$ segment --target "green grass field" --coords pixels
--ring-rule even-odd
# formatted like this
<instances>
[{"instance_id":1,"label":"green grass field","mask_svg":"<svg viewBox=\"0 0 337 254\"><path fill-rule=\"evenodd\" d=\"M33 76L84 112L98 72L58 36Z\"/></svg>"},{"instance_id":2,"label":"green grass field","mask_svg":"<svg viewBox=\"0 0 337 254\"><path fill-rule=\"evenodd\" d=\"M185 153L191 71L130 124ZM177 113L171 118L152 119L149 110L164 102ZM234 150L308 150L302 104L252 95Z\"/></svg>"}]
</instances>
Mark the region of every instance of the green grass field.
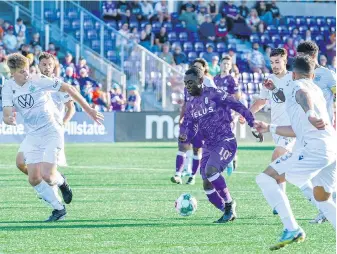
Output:
<instances>
[{"instance_id":1,"label":"green grass field","mask_svg":"<svg viewBox=\"0 0 337 254\"><path fill-rule=\"evenodd\" d=\"M37 199L25 176L14 167L15 156L19 145L0 145L0 253L219 253L269 253L268 247L276 241L283 229L278 217L273 215L255 182L255 176L265 168L270 159L273 147L254 144L239 147L239 170L227 179L230 190L238 205L237 211L239 218L232 223L220 225L211 223L222 215L208 202L202 190L201 180L198 175L196 186L173 185L169 179L174 173L175 164L176 144L170 143L128 143L126 144L85 144L67 145L66 150L69 167L60 170L66 174L74 192L73 202L67 206L68 215L65 221L48 224L41 222L50 215L51 210ZM303 243L290 245L278 253L336 253L336 234L330 224L314 225L309 224L309 220L316 216L317 212L304 198L294 186L287 185L287 191L296 218L307 234L307 240ZM178 215L174 208L174 201L181 194L186 192L190 193L198 199L198 210L194 215L185 218Z\"/></svg>"}]
</instances>

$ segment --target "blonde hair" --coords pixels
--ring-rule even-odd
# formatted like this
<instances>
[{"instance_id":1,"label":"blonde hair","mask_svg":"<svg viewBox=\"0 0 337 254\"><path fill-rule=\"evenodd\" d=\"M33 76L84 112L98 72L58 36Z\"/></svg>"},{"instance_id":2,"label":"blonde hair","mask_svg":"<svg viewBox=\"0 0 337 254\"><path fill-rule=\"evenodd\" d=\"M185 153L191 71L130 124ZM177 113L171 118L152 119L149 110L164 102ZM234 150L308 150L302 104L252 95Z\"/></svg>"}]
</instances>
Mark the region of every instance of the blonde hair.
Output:
<instances>
[{"instance_id":1,"label":"blonde hair","mask_svg":"<svg viewBox=\"0 0 337 254\"><path fill-rule=\"evenodd\" d=\"M13 53L8 55L7 60L6 62L9 68L11 73L13 73L26 67L29 67L29 59L21 54L19 53Z\"/></svg>"}]
</instances>

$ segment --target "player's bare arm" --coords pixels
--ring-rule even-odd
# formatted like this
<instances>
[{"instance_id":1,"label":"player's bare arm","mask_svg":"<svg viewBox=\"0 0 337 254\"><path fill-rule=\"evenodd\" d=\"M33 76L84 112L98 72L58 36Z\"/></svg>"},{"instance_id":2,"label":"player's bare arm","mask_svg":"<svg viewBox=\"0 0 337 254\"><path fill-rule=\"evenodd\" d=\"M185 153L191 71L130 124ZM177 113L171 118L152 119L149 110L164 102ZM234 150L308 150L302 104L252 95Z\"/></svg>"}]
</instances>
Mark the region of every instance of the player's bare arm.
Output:
<instances>
[{"instance_id":1,"label":"player's bare arm","mask_svg":"<svg viewBox=\"0 0 337 254\"><path fill-rule=\"evenodd\" d=\"M75 113L75 106L73 101L71 100L65 103L65 105L66 111L63 119L63 123L64 125L67 124L74 115Z\"/></svg>"},{"instance_id":2,"label":"player's bare arm","mask_svg":"<svg viewBox=\"0 0 337 254\"><path fill-rule=\"evenodd\" d=\"M61 92L65 92L69 94L76 102L80 104L80 105L84 110L93 120L99 124L102 124L102 122L104 119L104 117L102 113L98 112L94 109L90 107L90 106L77 90L77 89L72 86L68 84L63 82L60 89Z\"/></svg>"},{"instance_id":3,"label":"player's bare arm","mask_svg":"<svg viewBox=\"0 0 337 254\"><path fill-rule=\"evenodd\" d=\"M320 130L325 129L325 127L326 123L320 118L317 115L314 111L314 106L309 94L306 90L302 89L301 89L297 91L295 97L297 102L302 108L307 115L308 117L309 122L315 127Z\"/></svg>"},{"instance_id":4,"label":"player's bare arm","mask_svg":"<svg viewBox=\"0 0 337 254\"><path fill-rule=\"evenodd\" d=\"M10 125L16 125L16 112L13 112L13 107L4 107L3 110L3 120L5 124Z\"/></svg>"},{"instance_id":5,"label":"player's bare arm","mask_svg":"<svg viewBox=\"0 0 337 254\"><path fill-rule=\"evenodd\" d=\"M277 134L281 136L290 137L296 137L296 135L293 130L291 126L278 126L261 121L255 121L254 124L254 128L260 133L265 133L269 132Z\"/></svg>"},{"instance_id":6,"label":"player's bare arm","mask_svg":"<svg viewBox=\"0 0 337 254\"><path fill-rule=\"evenodd\" d=\"M263 84L265 88L266 88L274 93L276 97L282 101L283 102L285 102L285 97L284 92L280 89L276 88L276 87L272 80L268 79L266 80L265 80Z\"/></svg>"},{"instance_id":7,"label":"player's bare arm","mask_svg":"<svg viewBox=\"0 0 337 254\"><path fill-rule=\"evenodd\" d=\"M183 121L185 112L186 110L186 102L184 102L181 108L179 122L180 126L181 125Z\"/></svg>"}]
</instances>

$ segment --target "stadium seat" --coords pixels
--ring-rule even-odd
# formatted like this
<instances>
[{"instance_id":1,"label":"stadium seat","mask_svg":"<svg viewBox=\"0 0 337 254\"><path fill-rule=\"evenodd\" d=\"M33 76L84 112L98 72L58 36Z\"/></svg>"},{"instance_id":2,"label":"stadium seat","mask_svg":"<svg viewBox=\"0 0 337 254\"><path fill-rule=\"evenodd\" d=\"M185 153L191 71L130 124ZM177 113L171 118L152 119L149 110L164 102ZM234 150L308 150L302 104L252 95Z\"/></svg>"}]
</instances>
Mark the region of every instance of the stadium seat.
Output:
<instances>
[{"instance_id":1,"label":"stadium seat","mask_svg":"<svg viewBox=\"0 0 337 254\"><path fill-rule=\"evenodd\" d=\"M282 42L285 43L286 43L288 39L290 36L288 35L284 35L286 36L282 36Z\"/></svg>"},{"instance_id":2,"label":"stadium seat","mask_svg":"<svg viewBox=\"0 0 337 254\"><path fill-rule=\"evenodd\" d=\"M175 32L172 32L168 33L168 40L169 42L173 42L177 41L177 34Z\"/></svg>"},{"instance_id":3,"label":"stadium seat","mask_svg":"<svg viewBox=\"0 0 337 254\"><path fill-rule=\"evenodd\" d=\"M251 83L247 83L247 93L250 94L257 94L259 90L258 84L254 83L249 82Z\"/></svg>"},{"instance_id":4,"label":"stadium seat","mask_svg":"<svg viewBox=\"0 0 337 254\"><path fill-rule=\"evenodd\" d=\"M301 35L305 35L305 34L308 29L308 27L306 26L300 26L299 28L298 26L299 32Z\"/></svg>"},{"instance_id":5,"label":"stadium seat","mask_svg":"<svg viewBox=\"0 0 337 254\"><path fill-rule=\"evenodd\" d=\"M107 26L111 28L117 29L117 23L114 21L109 21L108 23L107 21Z\"/></svg>"},{"instance_id":6,"label":"stadium seat","mask_svg":"<svg viewBox=\"0 0 337 254\"><path fill-rule=\"evenodd\" d=\"M139 25L138 21L133 21L129 23L130 28L132 28L137 27L135 28L139 29Z\"/></svg>"},{"instance_id":7,"label":"stadium seat","mask_svg":"<svg viewBox=\"0 0 337 254\"><path fill-rule=\"evenodd\" d=\"M112 50L114 46L113 42L110 40L105 40L104 43L104 48L105 52L107 50Z\"/></svg>"},{"instance_id":8,"label":"stadium seat","mask_svg":"<svg viewBox=\"0 0 337 254\"><path fill-rule=\"evenodd\" d=\"M162 25L160 22L154 22L152 25L152 30L154 33L158 33L159 32Z\"/></svg>"},{"instance_id":9,"label":"stadium seat","mask_svg":"<svg viewBox=\"0 0 337 254\"><path fill-rule=\"evenodd\" d=\"M92 21L84 21L83 26L84 30L90 30L94 29L94 25Z\"/></svg>"},{"instance_id":10,"label":"stadium seat","mask_svg":"<svg viewBox=\"0 0 337 254\"><path fill-rule=\"evenodd\" d=\"M72 28L73 30L80 29L80 21L78 20L74 20L72 23Z\"/></svg>"},{"instance_id":11,"label":"stadium seat","mask_svg":"<svg viewBox=\"0 0 337 254\"><path fill-rule=\"evenodd\" d=\"M252 34L250 37L250 42L253 43L259 43L260 41L260 37L256 34Z\"/></svg>"},{"instance_id":12,"label":"stadium seat","mask_svg":"<svg viewBox=\"0 0 337 254\"><path fill-rule=\"evenodd\" d=\"M261 34L260 41L263 45L266 45L270 43L271 41L270 37L268 36L270 35L267 35L263 34L262 36Z\"/></svg>"},{"instance_id":13,"label":"stadium seat","mask_svg":"<svg viewBox=\"0 0 337 254\"><path fill-rule=\"evenodd\" d=\"M298 27L294 26L288 26L289 35L290 34L292 34L293 30Z\"/></svg>"},{"instance_id":14,"label":"stadium seat","mask_svg":"<svg viewBox=\"0 0 337 254\"><path fill-rule=\"evenodd\" d=\"M208 44L207 42L205 46L206 50L209 46L212 46L214 50L215 48L215 46L213 42L208 42Z\"/></svg>"},{"instance_id":15,"label":"stadium seat","mask_svg":"<svg viewBox=\"0 0 337 254\"><path fill-rule=\"evenodd\" d=\"M140 28L143 30L148 23L149 25L149 22L147 21L142 21L140 24Z\"/></svg>"},{"instance_id":16,"label":"stadium seat","mask_svg":"<svg viewBox=\"0 0 337 254\"><path fill-rule=\"evenodd\" d=\"M216 46L217 52L222 53L226 51L226 44L222 42L219 42L219 44L218 42Z\"/></svg>"},{"instance_id":17,"label":"stadium seat","mask_svg":"<svg viewBox=\"0 0 337 254\"><path fill-rule=\"evenodd\" d=\"M182 23L177 23L174 25L174 29L173 30L178 33L185 32L186 30Z\"/></svg>"},{"instance_id":18,"label":"stadium seat","mask_svg":"<svg viewBox=\"0 0 337 254\"><path fill-rule=\"evenodd\" d=\"M280 26L277 28L280 35L285 35L289 34L289 32L288 27L284 26Z\"/></svg>"},{"instance_id":19,"label":"stadium seat","mask_svg":"<svg viewBox=\"0 0 337 254\"><path fill-rule=\"evenodd\" d=\"M91 43L91 48L96 51L98 51L100 48L100 41L98 40L92 40Z\"/></svg>"},{"instance_id":20,"label":"stadium seat","mask_svg":"<svg viewBox=\"0 0 337 254\"><path fill-rule=\"evenodd\" d=\"M172 43L172 48L174 48L178 46L182 47L180 42L178 41Z\"/></svg>"},{"instance_id":21,"label":"stadium seat","mask_svg":"<svg viewBox=\"0 0 337 254\"><path fill-rule=\"evenodd\" d=\"M193 60L197 58L197 53L195 52L189 52L188 55L188 61L190 62L195 61Z\"/></svg>"},{"instance_id":22,"label":"stadium seat","mask_svg":"<svg viewBox=\"0 0 337 254\"><path fill-rule=\"evenodd\" d=\"M247 91L247 87L245 83L239 83L239 88L242 93L243 91L243 94L241 95L246 96Z\"/></svg>"},{"instance_id":23,"label":"stadium seat","mask_svg":"<svg viewBox=\"0 0 337 254\"><path fill-rule=\"evenodd\" d=\"M117 61L117 55L116 51L110 50L108 51L107 52L107 57L109 60L113 62Z\"/></svg>"},{"instance_id":24,"label":"stadium seat","mask_svg":"<svg viewBox=\"0 0 337 254\"><path fill-rule=\"evenodd\" d=\"M50 22L52 22L56 20L57 19L56 15L55 10L51 10L47 9L49 10L45 10L44 15L45 19L49 21Z\"/></svg>"},{"instance_id":25,"label":"stadium seat","mask_svg":"<svg viewBox=\"0 0 337 254\"><path fill-rule=\"evenodd\" d=\"M281 43L282 39L281 41L280 35L273 35L271 38L271 39L274 44L278 44Z\"/></svg>"},{"instance_id":26,"label":"stadium seat","mask_svg":"<svg viewBox=\"0 0 337 254\"><path fill-rule=\"evenodd\" d=\"M236 50L236 44L232 43L229 43L227 46L227 50L231 49Z\"/></svg>"},{"instance_id":27,"label":"stadium seat","mask_svg":"<svg viewBox=\"0 0 337 254\"><path fill-rule=\"evenodd\" d=\"M252 82L253 78L252 79L252 75L251 73L243 72L242 75L242 82L245 84Z\"/></svg>"},{"instance_id":28,"label":"stadium seat","mask_svg":"<svg viewBox=\"0 0 337 254\"><path fill-rule=\"evenodd\" d=\"M325 26L326 24L326 22L325 17L321 16L317 16L316 19L316 24L321 27L321 26Z\"/></svg>"},{"instance_id":29,"label":"stadium seat","mask_svg":"<svg viewBox=\"0 0 337 254\"><path fill-rule=\"evenodd\" d=\"M295 25L295 18L292 16L286 16L285 18L287 26L288 25Z\"/></svg>"},{"instance_id":30,"label":"stadium seat","mask_svg":"<svg viewBox=\"0 0 337 254\"><path fill-rule=\"evenodd\" d=\"M315 26L311 26L310 29L310 30L312 34L312 36L314 36L318 35L320 31L318 26L314 25Z\"/></svg>"},{"instance_id":31,"label":"stadium seat","mask_svg":"<svg viewBox=\"0 0 337 254\"><path fill-rule=\"evenodd\" d=\"M298 16L300 17L296 17L295 22L295 23L297 26L301 26L306 25L306 21L304 17Z\"/></svg>"},{"instance_id":32,"label":"stadium seat","mask_svg":"<svg viewBox=\"0 0 337 254\"><path fill-rule=\"evenodd\" d=\"M75 38L78 40L80 40L80 32L81 31L77 30L75 32Z\"/></svg>"},{"instance_id":33,"label":"stadium seat","mask_svg":"<svg viewBox=\"0 0 337 254\"><path fill-rule=\"evenodd\" d=\"M256 84L262 83L264 79L264 75L260 73L253 73L253 82Z\"/></svg>"},{"instance_id":34,"label":"stadium seat","mask_svg":"<svg viewBox=\"0 0 337 254\"><path fill-rule=\"evenodd\" d=\"M196 32L193 32L189 33L189 39L191 42L200 41L199 36L200 35Z\"/></svg>"},{"instance_id":35,"label":"stadium seat","mask_svg":"<svg viewBox=\"0 0 337 254\"><path fill-rule=\"evenodd\" d=\"M183 48L184 52L188 53L189 52L193 51L193 46L191 42L186 42L183 44Z\"/></svg>"},{"instance_id":36,"label":"stadium seat","mask_svg":"<svg viewBox=\"0 0 337 254\"><path fill-rule=\"evenodd\" d=\"M73 10L71 9L65 12L67 13L66 15L68 18L73 20L75 19L79 19L79 12L77 10Z\"/></svg>"},{"instance_id":37,"label":"stadium seat","mask_svg":"<svg viewBox=\"0 0 337 254\"><path fill-rule=\"evenodd\" d=\"M311 26L317 25L316 19L313 17L307 17L306 20L306 25Z\"/></svg>"},{"instance_id":38,"label":"stadium seat","mask_svg":"<svg viewBox=\"0 0 337 254\"><path fill-rule=\"evenodd\" d=\"M71 29L71 23L69 19L64 19L64 31L68 32L71 31L72 27Z\"/></svg>"},{"instance_id":39,"label":"stadium seat","mask_svg":"<svg viewBox=\"0 0 337 254\"><path fill-rule=\"evenodd\" d=\"M98 38L98 34L97 34L96 30L89 30L87 33L87 38L91 40L94 40Z\"/></svg>"},{"instance_id":40,"label":"stadium seat","mask_svg":"<svg viewBox=\"0 0 337 254\"><path fill-rule=\"evenodd\" d=\"M182 42L187 42L188 40L188 36L186 32L183 32L179 34L179 40Z\"/></svg>"},{"instance_id":41,"label":"stadium seat","mask_svg":"<svg viewBox=\"0 0 337 254\"><path fill-rule=\"evenodd\" d=\"M171 19L172 23L176 23L179 22L179 13L177 12L172 12L171 15Z\"/></svg>"},{"instance_id":42,"label":"stadium seat","mask_svg":"<svg viewBox=\"0 0 337 254\"><path fill-rule=\"evenodd\" d=\"M197 42L194 44L194 48L195 52L199 53L204 51L204 44L201 42Z\"/></svg>"},{"instance_id":43,"label":"stadium seat","mask_svg":"<svg viewBox=\"0 0 337 254\"><path fill-rule=\"evenodd\" d=\"M166 28L167 33L168 32L171 32L173 29L172 23L166 22L162 25Z\"/></svg>"},{"instance_id":44,"label":"stadium seat","mask_svg":"<svg viewBox=\"0 0 337 254\"><path fill-rule=\"evenodd\" d=\"M277 29L276 26L272 25L268 25L267 27L267 31L271 34L276 34L277 33Z\"/></svg>"},{"instance_id":45,"label":"stadium seat","mask_svg":"<svg viewBox=\"0 0 337 254\"><path fill-rule=\"evenodd\" d=\"M252 103L253 105L254 100L252 94L248 94L246 99L248 107L251 107Z\"/></svg>"},{"instance_id":46,"label":"stadium seat","mask_svg":"<svg viewBox=\"0 0 337 254\"><path fill-rule=\"evenodd\" d=\"M336 18L334 17L327 17L326 20L326 24L331 27L336 25Z\"/></svg>"}]
</instances>

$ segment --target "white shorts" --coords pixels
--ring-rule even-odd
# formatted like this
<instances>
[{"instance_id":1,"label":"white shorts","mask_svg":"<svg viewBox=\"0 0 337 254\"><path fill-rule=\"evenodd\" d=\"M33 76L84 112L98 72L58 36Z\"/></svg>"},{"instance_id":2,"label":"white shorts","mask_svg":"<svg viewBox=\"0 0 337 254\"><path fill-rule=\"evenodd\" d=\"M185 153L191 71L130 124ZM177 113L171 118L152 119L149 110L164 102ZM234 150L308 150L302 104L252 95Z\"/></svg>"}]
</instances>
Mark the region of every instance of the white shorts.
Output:
<instances>
[{"instance_id":1,"label":"white shorts","mask_svg":"<svg viewBox=\"0 0 337 254\"><path fill-rule=\"evenodd\" d=\"M309 181L311 180L314 187L316 186L320 186L324 187L325 191L330 193L334 192L335 188L336 168L336 156L335 152L323 150L317 150L304 148L300 148L292 153L290 152L280 157L271 163L270 166L276 170L280 175L285 173L285 177L288 182L293 184L300 188Z\"/></svg>"},{"instance_id":2,"label":"white shorts","mask_svg":"<svg viewBox=\"0 0 337 254\"><path fill-rule=\"evenodd\" d=\"M43 162L46 162L54 164L59 164L59 158L61 158L64 160L61 162L65 162L65 154L62 158L62 154L61 150L65 151L64 150L64 146L63 135L57 132L53 132L42 137L27 135L23 142L21 144L18 152L23 152L26 165L27 164L31 164Z\"/></svg>"},{"instance_id":3,"label":"white shorts","mask_svg":"<svg viewBox=\"0 0 337 254\"><path fill-rule=\"evenodd\" d=\"M282 147L287 150L290 151L292 151L296 141L296 138L288 137L281 136L276 134L272 134L273 139L276 147Z\"/></svg>"}]
</instances>

